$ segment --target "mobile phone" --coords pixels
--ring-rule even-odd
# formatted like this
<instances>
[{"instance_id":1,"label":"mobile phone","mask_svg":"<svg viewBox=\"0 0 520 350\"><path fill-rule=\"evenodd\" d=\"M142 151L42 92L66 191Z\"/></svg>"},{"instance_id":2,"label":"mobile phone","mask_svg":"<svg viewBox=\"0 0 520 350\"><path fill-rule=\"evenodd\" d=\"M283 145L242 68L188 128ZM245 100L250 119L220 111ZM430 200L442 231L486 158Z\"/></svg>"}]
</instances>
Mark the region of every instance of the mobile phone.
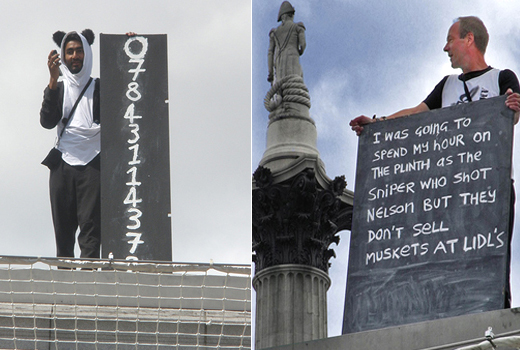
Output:
<instances>
[{"instance_id":1,"label":"mobile phone","mask_svg":"<svg viewBox=\"0 0 520 350\"><path fill-rule=\"evenodd\" d=\"M53 50L51 53L53 54L51 55L55 55L58 54L57 50ZM59 74L61 77L62 73L61 70L59 70Z\"/></svg>"}]
</instances>

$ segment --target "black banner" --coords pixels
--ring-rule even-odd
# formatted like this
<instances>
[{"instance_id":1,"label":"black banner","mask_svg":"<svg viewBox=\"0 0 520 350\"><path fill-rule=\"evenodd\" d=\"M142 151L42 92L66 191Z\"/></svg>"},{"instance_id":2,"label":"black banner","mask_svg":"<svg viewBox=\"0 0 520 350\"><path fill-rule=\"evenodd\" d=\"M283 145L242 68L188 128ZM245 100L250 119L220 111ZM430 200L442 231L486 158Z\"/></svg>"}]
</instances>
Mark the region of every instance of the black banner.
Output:
<instances>
[{"instance_id":1,"label":"black banner","mask_svg":"<svg viewBox=\"0 0 520 350\"><path fill-rule=\"evenodd\" d=\"M505 96L495 98L367 125L359 139L357 170L343 334L503 308L509 232L513 122L513 112L505 106Z\"/></svg>"},{"instance_id":2,"label":"black banner","mask_svg":"<svg viewBox=\"0 0 520 350\"><path fill-rule=\"evenodd\" d=\"M101 109L101 176L102 218L102 256L106 259L111 252L115 259L172 261L171 234L169 151L167 44L166 35L142 35L131 37L124 35L100 35L101 68L100 73Z\"/></svg>"}]
</instances>

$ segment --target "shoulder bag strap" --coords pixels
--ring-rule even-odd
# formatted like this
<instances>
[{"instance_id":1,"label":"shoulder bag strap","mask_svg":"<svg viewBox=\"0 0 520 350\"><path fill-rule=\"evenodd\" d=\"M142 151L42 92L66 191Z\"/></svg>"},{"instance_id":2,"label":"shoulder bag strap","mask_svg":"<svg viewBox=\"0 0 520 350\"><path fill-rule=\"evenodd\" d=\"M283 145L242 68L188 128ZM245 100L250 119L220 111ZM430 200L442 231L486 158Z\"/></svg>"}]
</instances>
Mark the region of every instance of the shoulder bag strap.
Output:
<instances>
[{"instance_id":1,"label":"shoulder bag strap","mask_svg":"<svg viewBox=\"0 0 520 350\"><path fill-rule=\"evenodd\" d=\"M465 94L469 102L472 102L472 100L469 90L465 81L463 81L464 86Z\"/></svg>"},{"instance_id":2,"label":"shoulder bag strap","mask_svg":"<svg viewBox=\"0 0 520 350\"><path fill-rule=\"evenodd\" d=\"M470 93L468 87L466 83L466 76L465 78L464 74L461 74L459 78L463 83L464 87L465 94L468 100L468 102L472 102L471 94Z\"/></svg>"},{"instance_id":3,"label":"shoulder bag strap","mask_svg":"<svg viewBox=\"0 0 520 350\"><path fill-rule=\"evenodd\" d=\"M93 79L91 76L89 80L87 83L80 94L72 108L67 118L63 118L61 122L65 125L64 126L60 133L59 137L60 139L61 138L66 128L70 122L73 116L73 114L76 108L87 89L91 83ZM58 141L59 143L59 139L58 138Z\"/></svg>"}]
</instances>

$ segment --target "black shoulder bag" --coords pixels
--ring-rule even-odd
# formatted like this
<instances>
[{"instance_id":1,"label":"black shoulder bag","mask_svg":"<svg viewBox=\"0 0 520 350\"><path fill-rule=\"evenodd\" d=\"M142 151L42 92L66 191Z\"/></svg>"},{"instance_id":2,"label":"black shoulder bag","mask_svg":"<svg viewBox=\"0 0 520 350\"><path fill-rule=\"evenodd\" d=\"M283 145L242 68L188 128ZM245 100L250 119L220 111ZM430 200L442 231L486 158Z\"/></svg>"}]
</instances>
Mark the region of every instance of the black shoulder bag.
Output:
<instances>
[{"instance_id":1,"label":"black shoulder bag","mask_svg":"<svg viewBox=\"0 0 520 350\"><path fill-rule=\"evenodd\" d=\"M65 124L59 135L57 142L55 147L53 147L45 158L41 163L46 166L51 170L55 169L59 164L61 160L62 156L61 152L57 147L62 136L66 128L70 122L72 118L76 108L80 101L93 79L91 76L89 80L80 94L72 108L67 118L63 118L61 121Z\"/></svg>"}]
</instances>

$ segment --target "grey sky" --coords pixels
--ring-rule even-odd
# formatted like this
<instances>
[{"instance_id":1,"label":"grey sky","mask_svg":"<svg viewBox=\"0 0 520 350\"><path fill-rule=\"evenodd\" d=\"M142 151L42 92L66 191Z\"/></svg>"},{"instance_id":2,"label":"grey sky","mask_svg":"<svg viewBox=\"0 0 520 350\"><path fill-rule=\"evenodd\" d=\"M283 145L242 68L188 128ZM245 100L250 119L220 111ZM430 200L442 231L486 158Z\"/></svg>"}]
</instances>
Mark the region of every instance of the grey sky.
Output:
<instances>
[{"instance_id":1,"label":"grey sky","mask_svg":"<svg viewBox=\"0 0 520 350\"><path fill-rule=\"evenodd\" d=\"M2 97L0 101L2 126L0 136L3 151L0 157L0 221L2 225L0 255L55 256L55 249L48 194L48 169L39 164L53 145L57 131L43 129L39 124L39 112L45 87L48 83L47 54L56 47L51 35L57 30L69 31L90 28L95 32L93 76L99 77L99 33L120 34L131 31L141 34L168 34L169 97L173 250L175 262L193 262L250 263L251 224L250 203L251 171L251 118L251 3L243 0L153 1L109 1L69 2L55 1L1 0L0 4L1 22L0 55Z\"/></svg>"},{"instance_id":2,"label":"grey sky","mask_svg":"<svg viewBox=\"0 0 520 350\"><path fill-rule=\"evenodd\" d=\"M398 110L416 105L423 100L438 82L446 75L461 72L452 69L447 54L442 51L450 25L458 16L477 15L484 21L490 34L490 41L486 55L487 63L497 68L508 68L520 75L520 29L516 14L520 9L520 3L511 0L473 1L445 1L441 0L423 1L402 0L398 1L350 0L321 1L317 0L294 0L290 1L296 9L295 20L303 22L306 26L307 50L301 58L305 82L310 92L312 106L310 112L316 122L318 133L318 148L330 178L345 174L350 191L354 189L357 138L348 125L349 121L359 115L388 115ZM256 169L265 149L268 112L263 108L263 99L270 86L267 81L267 51L269 30L278 25L276 21L281 0L253 0L253 58L252 119L253 134L252 169ZM331 259L332 267L330 271L332 285L328 292L329 336L341 334L348 254L349 232L342 232L339 246L333 246L338 257ZM517 209L516 227L513 243L512 283L513 287L513 306L520 306L520 210ZM520 169L520 144L516 139L514 169Z\"/></svg>"}]
</instances>

